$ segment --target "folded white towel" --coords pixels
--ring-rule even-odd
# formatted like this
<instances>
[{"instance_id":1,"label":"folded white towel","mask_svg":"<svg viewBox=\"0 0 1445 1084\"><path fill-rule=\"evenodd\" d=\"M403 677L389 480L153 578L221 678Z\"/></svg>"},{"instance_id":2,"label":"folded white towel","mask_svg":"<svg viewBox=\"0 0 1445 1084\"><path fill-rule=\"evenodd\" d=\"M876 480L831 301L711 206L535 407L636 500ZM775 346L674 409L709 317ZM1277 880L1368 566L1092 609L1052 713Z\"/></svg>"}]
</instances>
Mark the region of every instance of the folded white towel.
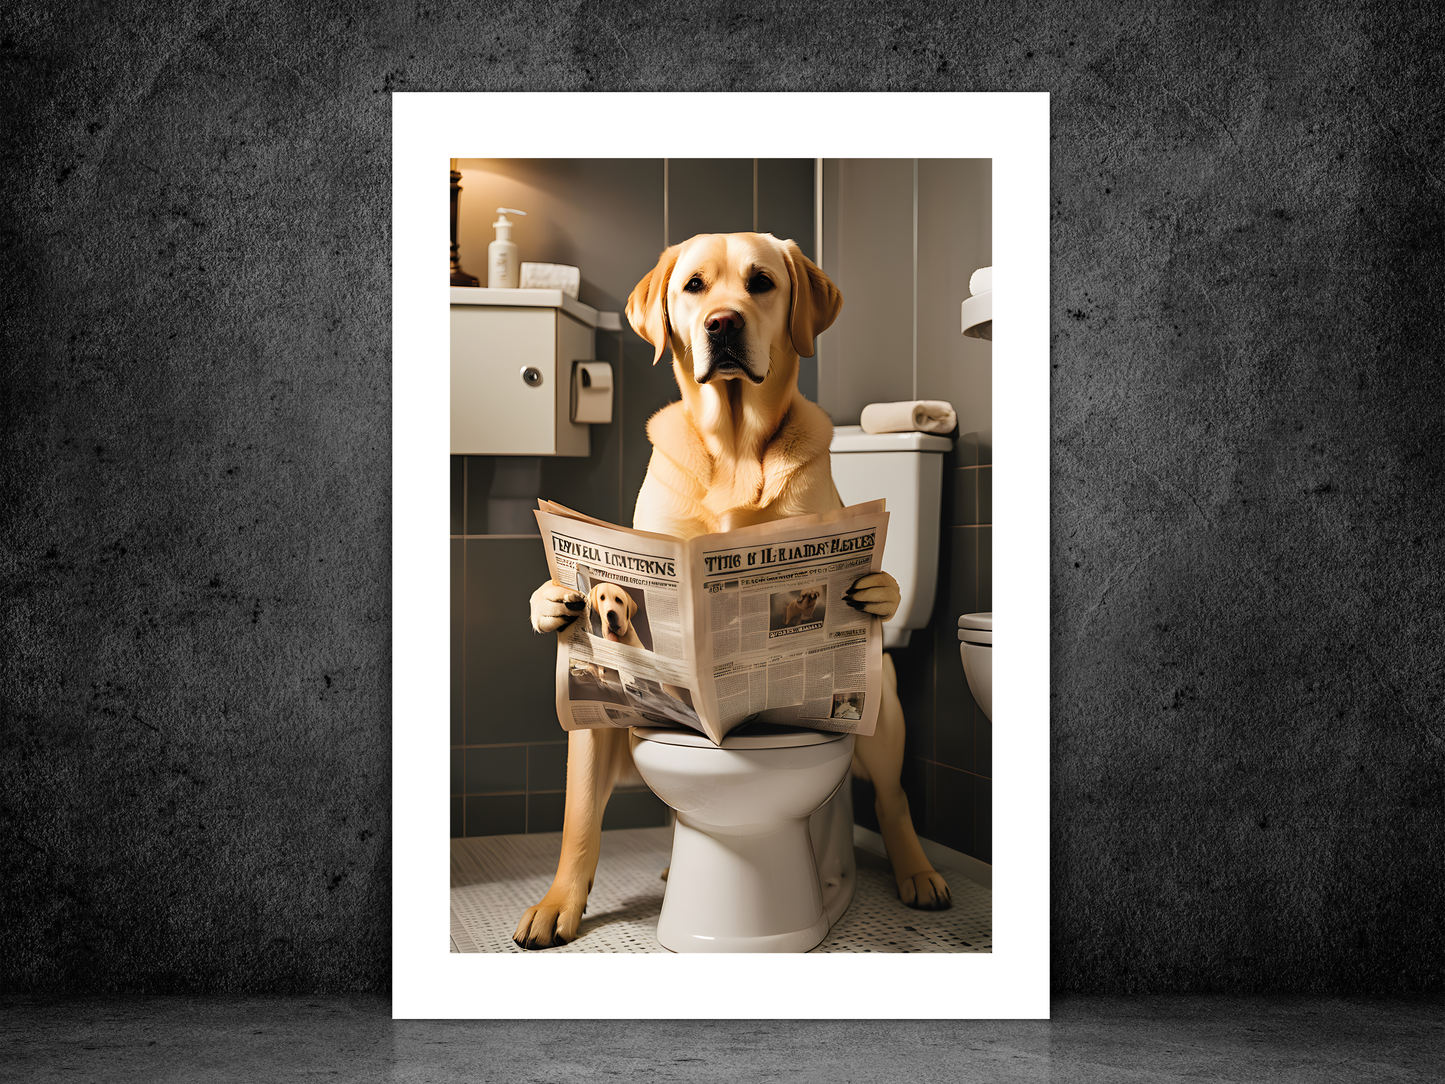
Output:
<instances>
[{"instance_id":1,"label":"folded white towel","mask_svg":"<svg viewBox=\"0 0 1445 1084\"><path fill-rule=\"evenodd\" d=\"M580 269L575 266L524 262L520 266L520 289L558 289L575 300L579 297L580 283Z\"/></svg>"},{"instance_id":2,"label":"folded white towel","mask_svg":"<svg viewBox=\"0 0 1445 1084\"><path fill-rule=\"evenodd\" d=\"M944 401L907 401L894 403L870 404L863 409L860 424L864 431L870 433L905 432L916 431L934 433L947 433L953 430L957 422L956 412L950 404Z\"/></svg>"}]
</instances>

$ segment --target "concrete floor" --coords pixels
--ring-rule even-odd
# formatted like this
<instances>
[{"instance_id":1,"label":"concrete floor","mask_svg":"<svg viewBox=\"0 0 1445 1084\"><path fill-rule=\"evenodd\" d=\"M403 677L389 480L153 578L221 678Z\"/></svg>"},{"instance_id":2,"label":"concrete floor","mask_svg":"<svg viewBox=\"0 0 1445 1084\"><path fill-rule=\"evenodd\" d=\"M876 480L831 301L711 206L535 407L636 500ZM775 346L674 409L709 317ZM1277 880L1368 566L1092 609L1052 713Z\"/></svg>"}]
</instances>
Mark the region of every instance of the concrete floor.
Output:
<instances>
[{"instance_id":1,"label":"concrete floor","mask_svg":"<svg viewBox=\"0 0 1445 1084\"><path fill-rule=\"evenodd\" d=\"M0 997L0 1079L41 1083L86 1081L209 1084L216 1082L317 1080L434 1084L526 1081L549 1084L605 1078L690 1082L784 1079L797 1084L890 1081L1049 1081L1330 1082L1440 1081L1445 1063L1445 1012L1438 1003L1369 999L1194 997L1056 999L1052 1021L766 1021L742 1022L672 1021L392 1021L386 999L349 997L275 998L50 998Z\"/></svg>"}]
</instances>

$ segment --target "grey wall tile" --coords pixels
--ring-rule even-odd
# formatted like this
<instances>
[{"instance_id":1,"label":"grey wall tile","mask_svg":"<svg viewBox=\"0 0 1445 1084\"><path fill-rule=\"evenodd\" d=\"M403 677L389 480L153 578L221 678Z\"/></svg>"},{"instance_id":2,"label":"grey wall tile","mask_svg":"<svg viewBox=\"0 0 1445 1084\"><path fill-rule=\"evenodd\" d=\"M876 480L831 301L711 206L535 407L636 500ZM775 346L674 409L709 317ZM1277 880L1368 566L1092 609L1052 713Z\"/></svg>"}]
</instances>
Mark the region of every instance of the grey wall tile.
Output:
<instances>
[{"instance_id":1,"label":"grey wall tile","mask_svg":"<svg viewBox=\"0 0 1445 1084\"><path fill-rule=\"evenodd\" d=\"M453 748L450 752L450 793L455 796L465 794L464 751L458 748Z\"/></svg>"},{"instance_id":2,"label":"grey wall tile","mask_svg":"<svg viewBox=\"0 0 1445 1084\"><path fill-rule=\"evenodd\" d=\"M943 489L944 503L942 522L948 525L973 525L979 523L978 487L979 471L975 469L945 468Z\"/></svg>"},{"instance_id":3,"label":"grey wall tile","mask_svg":"<svg viewBox=\"0 0 1445 1084\"><path fill-rule=\"evenodd\" d=\"M992 805L992 781L988 778L970 777L972 781L974 808L974 827L975 849L971 854L981 861L992 865Z\"/></svg>"},{"instance_id":4,"label":"grey wall tile","mask_svg":"<svg viewBox=\"0 0 1445 1084\"><path fill-rule=\"evenodd\" d=\"M900 775L900 781L908 800L910 817L916 833L927 838L932 830L933 813L936 807L936 797L934 793L934 764L916 756L905 756Z\"/></svg>"},{"instance_id":5,"label":"grey wall tile","mask_svg":"<svg viewBox=\"0 0 1445 1084\"><path fill-rule=\"evenodd\" d=\"M449 543L449 591L450 595L449 620L450 741L452 745L462 744L464 737L464 688L465 684L464 619L465 608L463 604L465 581L464 571L465 543L459 539L451 539Z\"/></svg>"},{"instance_id":6,"label":"grey wall tile","mask_svg":"<svg viewBox=\"0 0 1445 1084\"><path fill-rule=\"evenodd\" d=\"M968 282L974 270L992 264L992 161L987 159L920 159L918 163L918 398L949 400L958 412L960 432L978 432L980 445L992 446L992 343L961 334L960 304L969 296Z\"/></svg>"},{"instance_id":7,"label":"grey wall tile","mask_svg":"<svg viewBox=\"0 0 1445 1084\"><path fill-rule=\"evenodd\" d=\"M815 362L816 366L817 402L832 415L835 424L846 424L837 411L839 396L837 336L839 324L835 323L834 328L822 334L817 340ZM829 257L837 249L840 226L839 217L834 211L838 204L838 194L842 169L840 159L825 159L823 163L823 235L821 239L821 260L815 260L830 276L837 266ZM844 312L849 300L844 296Z\"/></svg>"},{"instance_id":8,"label":"grey wall tile","mask_svg":"<svg viewBox=\"0 0 1445 1084\"><path fill-rule=\"evenodd\" d=\"M898 678L898 692L905 719L905 748L908 753L929 759L933 757L935 708L934 701L934 670L933 631L931 627L913 631L909 648L890 651Z\"/></svg>"},{"instance_id":9,"label":"grey wall tile","mask_svg":"<svg viewBox=\"0 0 1445 1084\"><path fill-rule=\"evenodd\" d=\"M982 524L992 524L991 495L991 466L983 466L978 469L978 522Z\"/></svg>"},{"instance_id":10,"label":"grey wall tile","mask_svg":"<svg viewBox=\"0 0 1445 1084\"><path fill-rule=\"evenodd\" d=\"M490 534L487 515L497 457L484 456L461 457L465 462L465 534L470 536Z\"/></svg>"},{"instance_id":11,"label":"grey wall tile","mask_svg":"<svg viewBox=\"0 0 1445 1084\"><path fill-rule=\"evenodd\" d=\"M947 676L940 681L940 701L937 720L936 759L939 763L962 770L977 771L977 761L975 751L975 719L978 713L961 666L949 668ZM956 665L960 662L956 652L951 661ZM945 702L943 695L945 690L949 698Z\"/></svg>"},{"instance_id":12,"label":"grey wall tile","mask_svg":"<svg viewBox=\"0 0 1445 1084\"><path fill-rule=\"evenodd\" d=\"M647 420L660 409L680 398L672 367L670 351L664 351L663 357L653 365L653 348L629 332L629 337L624 339L624 361L627 397L623 407L625 414L623 421L621 521L625 525L631 525L637 496L645 477L652 450L646 431Z\"/></svg>"},{"instance_id":13,"label":"grey wall tile","mask_svg":"<svg viewBox=\"0 0 1445 1084\"><path fill-rule=\"evenodd\" d=\"M467 795L525 792L527 788L527 748L523 746L503 746L465 750L465 791Z\"/></svg>"},{"instance_id":14,"label":"grey wall tile","mask_svg":"<svg viewBox=\"0 0 1445 1084\"><path fill-rule=\"evenodd\" d=\"M486 460L491 467L491 480L485 499L488 535L522 535L540 533L535 517L538 498L543 496L543 464L553 462L552 457L530 456L499 456L495 457L470 457L476 460Z\"/></svg>"},{"instance_id":15,"label":"grey wall tile","mask_svg":"<svg viewBox=\"0 0 1445 1084\"><path fill-rule=\"evenodd\" d=\"M817 358L800 358L797 383L802 396L816 403L818 394L817 365Z\"/></svg>"},{"instance_id":16,"label":"grey wall tile","mask_svg":"<svg viewBox=\"0 0 1445 1084\"><path fill-rule=\"evenodd\" d=\"M954 436L954 446L944 454L944 469L976 466L980 463L978 434L959 430Z\"/></svg>"},{"instance_id":17,"label":"grey wall tile","mask_svg":"<svg viewBox=\"0 0 1445 1084\"><path fill-rule=\"evenodd\" d=\"M561 790L565 787L568 744L563 742L559 744L533 744L528 747L527 782L526 787L527 791Z\"/></svg>"},{"instance_id":18,"label":"grey wall tile","mask_svg":"<svg viewBox=\"0 0 1445 1084\"><path fill-rule=\"evenodd\" d=\"M857 424L862 408L869 403L914 398L913 338L913 163L909 160L845 159L838 166L834 199L825 196L824 215L836 224L836 239L824 239L824 269L843 293L844 306L833 332L819 348L821 404L839 424Z\"/></svg>"},{"instance_id":19,"label":"grey wall tile","mask_svg":"<svg viewBox=\"0 0 1445 1084\"><path fill-rule=\"evenodd\" d=\"M853 776L850 780L855 823L876 832L879 828L874 805L875 799L875 792L871 783Z\"/></svg>"},{"instance_id":20,"label":"grey wall tile","mask_svg":"<svg viewBox=\"0 0 1445 1084\"><path fill-rule=\"evenodd\" d=\"M482 835L519 834L526 832L526 796L522 794L494 796L468 796L463 799L465 804L465 835L469 837Z\"/></svg>"},{"instance_id":21,"label":"grey wall tile","mask_svg":"<svg viewBox=\"0 0 1445 1084\"><path fill-rule=\"evenodd\" d=\"M816 259L815 244L814 185L815 163L813 159L759 159L757 163L758 179L758 232L771 233L778 238L795 240L808 259Z\"/></svg>"},{"instance_id":22,"label":"grey wall tile","mask_svg":"<svg viewBox=\"0 0 1445 1084\"><path fill-rule=\"evenodd\" d=\"M450 535L460 535L465 533L465 479L466 457L453 455L449 457L450 473Z\"/></svg>"},{"instance_id":23,"label":"grey wall tile","mask_svg":"<svg viewBox=\"0 0 1445 1084\"><path fill-rule=\"evenodd\" d=\"M751 232L754 220L752 159L720 159L671 159L668 163L668 230L669 244L676 244L700 233Z\"/></svg>"},{"instance_id":24,"label":"grey wall tile","mask_svg":"<svg viewBox=\"0 0 1445 1084\"><path fill-rule=\"evenodd\" d=\"M978 612L977 574L980 533L986 528L974 527L951 527L948 532L948 545L941 555L947 558L948 566L945 580L948 593L945 613L951 614L955 629L957 617L966 613Z\"/></svg>"},{"instance_id":25,"label":"grey wall tile","mask_svg":"<svg viewBox=\"0 0 1445 1084\"><path fill-rule=\"evenodd\" d=\"M556 715L554 692L555 635L538 636L531 630L528 619L530 594L549 577L540 539L492 539L468 539L465 608L465 740L466 744L557 740L562 734Z\"/></svg>"},{"instance_id":26,"label":"grey wall tile","mask_svg":"<svg viewBox=\"0 0 1445 1084\"><path fill-rule=\"evenodd\" d=\"M649 790L616 790L609 800L603 819L602 830L663 826L668 823L668 807Z\"/></svg>"},{"instance_id":27,"label":"grey wall tile","mask_svg":"<svg viewBox=\"0 0 1445 1084\"><path fill-rule=\"evenodd\" d=\"M465 799L460 795L453 795L450 799L450 838L461 838L465 836Z\"/></svg>"},{"instance_id":28,"label":"grey wall tile","mask_svg":"<svg viewBox=\"0 0 1445 1084\"><path fill-rule=\"evenodd\" d=\"M979 780L974 776L939 764L935 769L936 809L932 830L935 841L981 860L985 847L979 836L977 820L978 799L977 794Z\"/></svg>"},{"instance_id":29,"label":"grey wall tile","mask_svg":"<svg viewBox=\"0 0 1445 1084\"><path fill-rule=\"evenodd\" d=\"M814 159L761 159L757 161L758 179L758 231L796 241L805 255L816 261L814 198ZM803 395L813 401L817 401L817 362L815 358L803 358L799 364L798 386Z\"/></svg>"},{"instance_id":30,"label":"grey wall tile","mask_svg":"<svg viewBox=\"0 0 1445 1084\"><path fill-rule=\"evenodd\" d=\"M527 794L527 811L526 830L529 834L534 833L559 832L563 830L565 806L565 794L560 792Z\"/></svg>"},{"instance_id":31,"label":"grey wall tile","mask_svg":"<svg viewBox=\"0 0 1445 1084\"><path fill-rule=\"evenodd\" d=\"M992 612L992 571L991 526L980 526L978 531L977 600L978 612Z\"/></svg>"},{"instance_id":32,"label":"grey wall tile","mask_svg":"<svg viewBox=\"0 0 1445 1084\"><path fill-rule=\"evenodd\" d=\"M992 722L980 709L974 712L974 756L970 770L979 775L992 778Z\"/></svg>"},{"instance_id":33,"label":"grey wall tile","mask_svg":"<svg viewBox=\"0 0 1445 1084\"><path fill-rule=\"evenodd\" d=\"M978 528L974 527L948 527L943 555L947 563L940 571L939 603L935 608L935 632L936 697L935 704L936 754L939 761L957 768L976 768L976 759L974 738L976 710L958 652L957 619L961 614L974 612L977 600Z\"/></svg>"}]
</instances>

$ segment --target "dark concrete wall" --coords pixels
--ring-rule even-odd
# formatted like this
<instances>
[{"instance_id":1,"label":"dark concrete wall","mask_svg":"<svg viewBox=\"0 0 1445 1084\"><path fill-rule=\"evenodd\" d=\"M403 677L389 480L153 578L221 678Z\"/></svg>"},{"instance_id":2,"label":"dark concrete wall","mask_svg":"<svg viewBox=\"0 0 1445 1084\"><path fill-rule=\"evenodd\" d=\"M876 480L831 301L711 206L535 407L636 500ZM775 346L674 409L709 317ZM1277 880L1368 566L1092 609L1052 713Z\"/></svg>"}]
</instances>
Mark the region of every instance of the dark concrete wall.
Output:
<instances>
[{"instance_id":1,"label":"dark concrete wall","mask_svg":"<svg viewBox=\"0 0 1445 1084\"><path fill-rule=\"evenodd\" d=\"M1042 20L1035 8L979 13L950 5L806 4L770 20L762 7L702 9L680 23L675 6L607 7L209 7L134 3L89 10L24 3L0 15L6 215L3 242L3 716L0 966L7 987L276 990L380 988L389 970L389 91L444 89L1020 89L1052 91L1054 304L1053 960L1057 989L1438 989L1442 984L1442 639L1442 215L1440 9L1419 4L1135 12L1100 3Z\"/></svg>"}]
</instances>

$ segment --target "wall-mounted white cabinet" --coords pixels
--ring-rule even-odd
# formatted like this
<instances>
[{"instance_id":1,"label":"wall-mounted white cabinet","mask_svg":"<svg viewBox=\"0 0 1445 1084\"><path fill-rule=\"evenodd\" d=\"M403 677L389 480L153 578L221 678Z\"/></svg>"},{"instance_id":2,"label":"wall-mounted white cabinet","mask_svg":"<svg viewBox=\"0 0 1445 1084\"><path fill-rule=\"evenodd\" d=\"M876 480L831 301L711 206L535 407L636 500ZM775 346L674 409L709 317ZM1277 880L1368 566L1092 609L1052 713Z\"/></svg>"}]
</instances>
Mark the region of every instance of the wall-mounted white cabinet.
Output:
<instances>
[{"instance_id":1,"label":"wall-mounted white cabinet","mask_svg":"<svg viewBox=\"0 0 1445 1084\"><path fill-rule=\"evenodd\" d=\"M573 421L573 363L595 359L595 330L604 315L557 290L462 288L450 289L451 454L584 457L590 454L590 426Z\"/></svg>"}]
</instances>

